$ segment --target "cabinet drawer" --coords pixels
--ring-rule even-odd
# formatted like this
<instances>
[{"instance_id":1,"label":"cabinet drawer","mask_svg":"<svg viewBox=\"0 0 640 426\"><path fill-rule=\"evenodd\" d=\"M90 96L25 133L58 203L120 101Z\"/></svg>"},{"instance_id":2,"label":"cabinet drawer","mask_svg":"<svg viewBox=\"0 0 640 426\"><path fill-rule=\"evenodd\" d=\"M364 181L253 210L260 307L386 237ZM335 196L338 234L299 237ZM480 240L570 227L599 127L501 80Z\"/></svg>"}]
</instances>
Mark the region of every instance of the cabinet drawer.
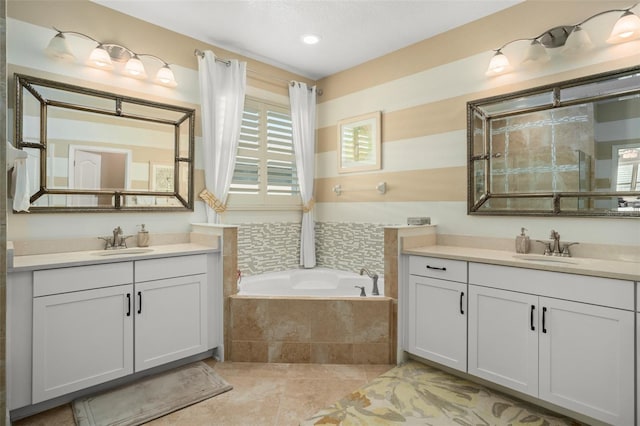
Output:
<instances>
[{"instance_id":1,"label":"cabinet drawer","mask_svg":"<svg viewBox=\"0 0 640 426\"><path fill-rule=\"evenodd\" d=\"M463 261L429 257L417 256L410 256L409 265L409 270L411 275L416 275L436 278L465 283L467 282L467 262Z\"/></svg>"},{"instance_id":2,"label":"cabinet drawer","mask_svg":"<svg viewBox=\"0 0 640 426\"><path fill-rule=\"evenodd\" d=\"M565 273L495 265L483 264L471 262L469 266L469 283L484 286L567 300L628 310L634 310L634 283L630 281Z\"/></svg>"},{"instance_id":3,"label":"cabinet drawer","mask_svg":"<svg viewBox=\"0 0 640 426\"><path fill-rule=\"evenodd\" d=\"M34 271L33 279L34 297L85 290L100 288L133 283L133 262L119 262L115 263L62 268Z\"/></svg>"},{"instance_id":4,"label":"cabinet drawer","mask_svg":"<svg viewBox=\"0 0 640 426\"><path fill-rule=\"evenodd\" d=\"M135 266L135 281L140 282L184 276L197 274L206 273L207 269L206 254L199 255L179 256L174 257L136 261Z\"/></svg>"}]
</instances>

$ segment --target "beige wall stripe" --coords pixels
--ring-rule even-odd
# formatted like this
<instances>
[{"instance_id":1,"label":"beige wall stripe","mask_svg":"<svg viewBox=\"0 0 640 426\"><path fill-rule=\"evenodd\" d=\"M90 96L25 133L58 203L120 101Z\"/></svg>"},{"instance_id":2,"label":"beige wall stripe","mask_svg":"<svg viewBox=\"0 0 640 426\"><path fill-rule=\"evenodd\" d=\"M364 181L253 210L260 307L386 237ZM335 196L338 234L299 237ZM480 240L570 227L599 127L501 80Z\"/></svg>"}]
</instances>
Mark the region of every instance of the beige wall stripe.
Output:
<instances>
[{"instance_id":1,"label":"beige wall stripe","mask_svg":"<svg viewBox=\"0 0 640 426\"><path fill-rule=\"evenodd\" d=\"M388 173L362 174L319 179L315 179L315 197L317 202L369 202L373 201L386 202L409 201L459 201L466 200L466 167L451 167L438 169L404 171ZM387 182L387 192L383 195L376 191L376 185L380 182ZM333 190L334 186L340 184L344 192L338 196Z\"/></svg>"}]
</instances>

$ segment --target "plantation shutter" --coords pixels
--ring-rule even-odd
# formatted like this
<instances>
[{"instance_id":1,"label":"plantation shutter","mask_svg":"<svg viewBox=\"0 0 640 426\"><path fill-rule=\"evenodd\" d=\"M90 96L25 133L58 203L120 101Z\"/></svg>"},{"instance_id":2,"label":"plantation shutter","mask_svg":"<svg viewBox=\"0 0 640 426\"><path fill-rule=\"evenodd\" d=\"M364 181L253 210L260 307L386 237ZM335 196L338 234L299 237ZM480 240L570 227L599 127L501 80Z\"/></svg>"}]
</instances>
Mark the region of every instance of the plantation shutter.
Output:
<instances>
[{"instance_id":1,"label":"plantation shutter","mask_svg":"<svg viewBox=\"0 0 640 426\"><path fill-rule=\"evenodd\" d=\"M290 114L276 111L268 109L266 114L267 150L267 184L266 193L269 195L291 195L299 192L293 147L292 136L292 126Z\"/></svg>"},{"instance_id":2,"label":"plantation shutter","mask_svg":"<svg viewBox=\"0 0 640 426\"><path fill-rule=\"evenodd\" d=\"M230 193L249 194L258 194L260 187L260 176L259 172L260 156L260 132L261 110L252 106L245 105L242 121L240 134L240 138L235 168L230 188Z\"/></svg>"},{"instance_id":3,"label":"plantation shutter","mask_svg":"<svg viewBox=\"0 0 640 426\"><path fill-rule=\"evenodd\" d=\"M299 189L293 149L291 117L289 111L285 108L251 99L246 99L241 127L240 138L235 167L230 189L230 194L238 194L242 200L242 204L260 204L281 203L290 204L299 203ZM289 201L283 200L284 196L297 196ZM274 196L281 201L273 201Z\"/></svg>"}]
</instances>

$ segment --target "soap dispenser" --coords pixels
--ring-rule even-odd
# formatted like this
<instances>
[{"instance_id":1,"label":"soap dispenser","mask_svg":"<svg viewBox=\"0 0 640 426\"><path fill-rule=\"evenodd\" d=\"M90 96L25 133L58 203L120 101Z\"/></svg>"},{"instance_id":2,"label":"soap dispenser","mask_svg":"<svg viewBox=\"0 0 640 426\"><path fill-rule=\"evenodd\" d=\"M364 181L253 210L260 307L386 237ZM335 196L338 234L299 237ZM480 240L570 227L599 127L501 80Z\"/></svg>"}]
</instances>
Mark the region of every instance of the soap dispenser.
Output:
<instances>
[{"instance_id":1,"label":"soap dispenser","mask_svg":"<svg viewBox=\"0 0 640 426\"><path fill-rule=\"evenodd\" d=\"M521 234L517 236L516 237L515 243L516 253L525 254L529 252L530 246L530 238L525 233L526 230L523 226L521 229Z\"/></svg>"},{"instance_id":2,"label":"soap dispenser","mask_svg":"<svg viewBox=\"0 0 640 426\"><path fill-rule=\"evenodd\" d=\"M148 230L145 229L145 224L140 224L141 228L138 233L137 236L137 246L140 247L148 247L149 243L149 234Z\"/></svg>"}]
</instances>

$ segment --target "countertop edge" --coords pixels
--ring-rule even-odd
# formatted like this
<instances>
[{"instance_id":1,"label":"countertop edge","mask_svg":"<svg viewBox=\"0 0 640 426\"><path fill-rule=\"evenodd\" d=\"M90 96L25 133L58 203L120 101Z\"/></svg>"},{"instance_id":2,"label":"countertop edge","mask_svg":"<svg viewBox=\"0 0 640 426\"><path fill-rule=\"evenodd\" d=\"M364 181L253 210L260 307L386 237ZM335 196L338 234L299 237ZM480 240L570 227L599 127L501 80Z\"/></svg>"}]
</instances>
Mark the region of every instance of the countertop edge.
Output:
<instances>
[{"instance_id":1,"label":"countertop edge","mask_svg":"<svg viewBox=\"0 0 640 426\"><path fill-rule=\"evenodd\" d=\"M7 273L24 272L32 271L42 269L48 269L108 263L161 258L184 255L218 253L221 249L192 243L183 243L158 246L149 246L154 251L146 253L127 253L125 248L121 255L101 256L92 253L100 252L98 250L90 251L56 253L18 256L13 256L13 265L7 265Z\"/></svg>"},{"instance_id":2,"label":"countertop edge","mask_svg":"<svg viewBox=\"0 0 640 426\"><path fill-rule=\"evenodd\" d=\"M514 257L515 253L504 251L451 246L426 246L403 250L401 254L433 257L440 258L498 265L565 273L640 282L640 264L633 262L627 262L611 260L578 258L569 258L580 263L579 264L547 263L521 260Z\"/></svg>"}]
</instances>

